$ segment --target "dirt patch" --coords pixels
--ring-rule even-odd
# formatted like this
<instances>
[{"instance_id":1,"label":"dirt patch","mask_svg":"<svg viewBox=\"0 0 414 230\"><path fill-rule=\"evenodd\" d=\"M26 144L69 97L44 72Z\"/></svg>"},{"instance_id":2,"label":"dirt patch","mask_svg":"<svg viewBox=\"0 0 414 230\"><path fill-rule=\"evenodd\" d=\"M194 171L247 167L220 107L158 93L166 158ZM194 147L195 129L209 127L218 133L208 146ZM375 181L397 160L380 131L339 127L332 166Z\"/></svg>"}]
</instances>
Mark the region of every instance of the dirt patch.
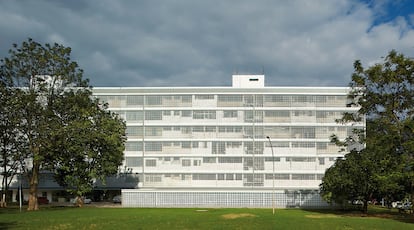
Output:
<instances>
[{"instance_id":1,"label":"dirt patch","mask_svg":"<svg viewBox=\"0 0 414 230\"><path fill-rule=\"evenodd\" d=\"M317 219L330 218L340 218L340 216L332 214L322 214L318 215L307 215L304 217Z\"/></svg>"},{"instance_id":2,"label":"dirt patch","mask_svg":"<svg viewBox=\"0 0 414 230\"><path fill-rule=\"evenodd\" d=\"M235 219L239 218L252 217L256 217L256 215L248 213L235 213L231 214L226 214L221 216L225 219Z\"/></svg>"},{"instance_id":3,"label":"dirt patch","mask_svg":"<svg viewBox=\"0 0 414 230\"><path fill-rule=\"evenodd\" d=\"M375 218L382 218L389 219L397 217L395 216L397 215L393 215L385 213L378 213L370 214L358 213L360 214L352 213L347 213L349 214L344 214L344 216L357 217L366 217L370 218L368 217Z\"/></svg>"}]
</instances>

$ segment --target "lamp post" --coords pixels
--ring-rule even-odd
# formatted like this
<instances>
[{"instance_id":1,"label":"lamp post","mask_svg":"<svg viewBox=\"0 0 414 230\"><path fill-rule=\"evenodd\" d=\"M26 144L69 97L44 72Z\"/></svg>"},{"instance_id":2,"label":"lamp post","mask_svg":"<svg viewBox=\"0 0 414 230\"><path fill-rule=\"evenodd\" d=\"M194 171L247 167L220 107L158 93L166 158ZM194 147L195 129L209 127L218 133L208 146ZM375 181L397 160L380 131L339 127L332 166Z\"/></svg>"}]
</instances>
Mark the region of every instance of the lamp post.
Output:
<instances>
[{"instance_id":1,"label":"lamp post","mask_svg":"<svg viewBox=\"0 0 414 230\"><path fill-rule=\"evenodd\" d=\"M270 148L271 146L272 156L272 163L273 167L272 180L272 208L273 216L275 213L275 173L274 152L272 144L271 139L269 136L265 137L269 140Z\"/></svg>"}]
</instances>

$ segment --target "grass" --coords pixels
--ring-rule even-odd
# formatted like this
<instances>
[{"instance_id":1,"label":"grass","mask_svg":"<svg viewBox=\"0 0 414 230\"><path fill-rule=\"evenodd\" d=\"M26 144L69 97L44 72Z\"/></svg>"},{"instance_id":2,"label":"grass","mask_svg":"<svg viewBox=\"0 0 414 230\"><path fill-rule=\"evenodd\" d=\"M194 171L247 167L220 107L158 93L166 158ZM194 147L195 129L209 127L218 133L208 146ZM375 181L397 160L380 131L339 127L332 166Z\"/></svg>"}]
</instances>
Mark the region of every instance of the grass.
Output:
<instances>
[{"instance_id":1,"label":"grass","mask_svg":"<svg viewBox=\"0 0 414 230\"><path fill-rule=\"evenodd\" d=\"M362 216L359 212L343 212L323 210L319 211L314 211L295 209L278 209L274 216L271 209L160 209L138 208L112 208L90 207L79 208L67 207L42 207L41 211L33 212L24 211L20 213L18 208L0 209L0 229L127 229L166 229L170 230L177 229L304 229L308 230L315 229L385 229L389 230L396 229L414 229L414 216L399 213L385 209L370 209L370 214Z\"/></svg>"}]
</instances>

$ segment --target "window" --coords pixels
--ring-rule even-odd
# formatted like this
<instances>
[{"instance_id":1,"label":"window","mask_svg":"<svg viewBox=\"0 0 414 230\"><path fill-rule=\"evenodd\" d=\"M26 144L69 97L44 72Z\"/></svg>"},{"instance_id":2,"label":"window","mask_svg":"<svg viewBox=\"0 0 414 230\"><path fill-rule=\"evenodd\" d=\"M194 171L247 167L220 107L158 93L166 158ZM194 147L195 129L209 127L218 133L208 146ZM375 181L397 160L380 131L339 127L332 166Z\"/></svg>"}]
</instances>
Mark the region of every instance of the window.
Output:
<instances>
[{"instance_id":1,"label":"window","mask_svg":"<svg viewBox=\"0 0 414 230\"><path fill-rule=\"evenodd\" d=\"M214 142L216 141L212 142L212 154L225 154L226 151L225 142Z\"/></svg>"},{"instance_id":2,"label":"window","mask_svg":"<svg viewBox=\"0 0 414 230\"><path fill-rule=\"evenodd\" d=\"M146 99L146 105L162 105L162 97L160 96L147 96Z\"/></svg>"},{"instance_id":3,"label":"window","mask_svg":"<svg viewBox=\"0 0 414 230\"><path fill-rule=\"evenodd\" d=\"M292 115L296 117L312 116L314 116L314 111L302 110L298 110L296 111L292 111Z\"/></svg>"},{"instance_id":4,"label":"window","mask_svg":"<svg viewBox=\"0 0 414 230\"><path fill-rule=\"evenodd\" d=\"M193 180L216 180L216 174L193 174Z\"/></svg>"},{"instance_id":5,"label":"window","mask_svg":"<svg viewBox=\"0 0 414 230\"><path fill-rule=\"evenodd\" d=\"M198 111L193 111L193 119L216 119L216 111L202 110Z\"/></svg>"},{"instance_id":6,"label":"window","mask_svg":"<svg viewBox=\"0 0 414 230\"><path fill-rule=\"evenodd\" d=\"M185 103L191 103L192 101L192 96L190 95L186 95L182 96L182 102Z\"/></svg>"},{"instance_id":7,"label":"window","mask_svg":"<svg viewBox=\"0 0 414 230\"><path fill-rule=\"evenodd\" d=\"M181 116L184 117L192 117L192 111L190 110L182 110L181 112Z\"/></svg>"},{"instance_id":8,"label":"window","mask_svg":"<svg viewBox=\"0 0 414 230\"><path fill-rule=\"evenodd\" d=\"M317 149L327 149L327 143L321 142L317 142L317 146L316 144Z\"/></svg>"},{"instance_id":9,"label":"window","mask_svg":"<svg viewBox=\"0 0 414 230\"><path fill-rule=\"evenodd\" d=\"M189 141L184 141L184 143L183 141L181 145L182 147L183 148L187 148L187 149L191 148L191 142Z\"/></svg>"},{"instance_id":10,"label":"window","mask_svg":"<svg viewBox=\"0 0 414 230\"><path fill-rule=\"evenodd\" d=\"M205 132L214 132L212 133L216 132L216 126L206 126L205 128Z\"/></svg>"},{"instance_id":11,"label":"window","mask_svg":"<svg viewBox=\"0 0 414 230\"><path fill-rule=\"evenodd\" d=\"M143 105L143 96L132 95L128 95L130 96L127 96L126 100L126 104L130 106L139 105Z\"/></svg>"},{"instance_id":12,"label":"window","mask_svg":"<svg viewBox=\"0 0 414 230\"><path fill-rule=\"evenodd\" d=\"M315 138L315 128L313 127L292 127L291 130L291 138L308 138L312 139Z\"/></svg>"},{"instance_id":13,"label":"window","mask_svg":"<svg viewBox=\"0 0 414 230\"><path fill-rule=\"evenodd\" d=\"M140 157L125 157L125 163L126 167L142 167L142 158Z\"/></svg>"},{"instance_id":14,"label":"window","mask_svg":"<svg viewBox=\"0 0 414 230\"><path fill-rule=\"evenodd\" d=\"M214 95L195 95L195 99L198 100L210 100L214 99Z\"/></svg>"},{"instance_id":15,"label":"window","mask_svg":"<svg viewBox=\"0 0 414 230\"><path fill-rule=\"evenodd\" d=\"M292 148L315 148L315 142L292 142Z\"/></svg>"},{"instance_id":16,"label":"window","mask_svg":"<svg viewBox=\"0 0 414 230\"><path fill-rule=\"evenodd\" d=\"M162 180L161 175L149 174L148 173L145 177L145 181L148 182L162 182Z\"/></svg>"},{"instance_id":17,"label":"window","mask_svg":"<svg viewBox=\"0 0 414 230\"><path fill-rule=\"evenodd\" d=\"M315 175L313 174L292 174L292 180L315 180Z\"/></svg>"},{"instance_id":18,"label":"window","mask_svg":"<svg viewBox=\"0 0 414 230\"><path fill-rule=\"evenodd\" d=\"M272 147L275 148L289 148L290 146L289 142L274 142L272 139ZM271 146L269 142L265 142L265 147L269 147L270 148Z\"/></svg>"},{"instance_id":19,"label":"window","mask_svg":"<svg viewBox=\"0 0 414 230\"><path fill-rule=\"evenodd\" d=\"M192 132L191 127L182 127L181 130L182 133L185 134L191 134Z\"/></svg>"},{"instance_id":20,"label":"window","mask_svg":"<svg viewBox=\"0 0 414 230\"><path fill-rule=\"evenodd\" d=\"M190 181L191 179L191 174L181 174L181 180Z\"/></svg>"},{"instance_id":21,"label":"window","mask_svg":"<svg viewBox=\"0 0 414 230\"><path fill-rule=\"evenodd\" d=\"M240 148L242 146L242 142L226 142L226 148Z\"/></svg>"},{"instance_id":22,"label":"window","mask_svg":"<svg viewBox=\"0 0 414 230\"><path fill-rule=\"evenodd\" d=\"M191 160L189 159L182 159L182 165L183 167L187 167L191 166Z\"/></svg>"},{"instance_id":23,"label":"window","mask_svg":"<svg viewBox=\"0 0 414 230\"><path fill-rule=\"evenodd\" d=\"M125 150L128 151L142 151L142 142L138 142L134 141L135 142L126 142L125 145Z\"/></svg>"},{"instance_id":24,"label":"window","mask_svg":"<svg viewBox=\"0 0 414 230\"><path fill-rule=\"evenodd\" d=\"M300 95L293 95L292 98L292 102L296 104L296 105L304 103L310 103L314 101L314 96Z\"/></svg>"},{"instance_id":25,"label":"window","mask_svg":"<svg viewBox=\"0 0 414 230\"><path fill-rule=\"evenodd\" d=\"M142 137L143 134L143 130L141 126L127 126L126 131L127 136L131 138Z\"/></svg>"},{"instance_id":26,"label":"window","mask_svg":"<svg viewBox=\"0 0 414 230\"><path fill-rule=\"evenodd\" d=\"M325 163L325 158L321 157L319 159L318 157L319 163L320 165L324 165Z\"/></svg>"},{"instance_id":27,"label":"window","mask_svg":"<svg viewBox=\"0 0 414 230\"><path fill-rule=\"evenodd\" d=\"M203 157L203 163L216 163L216 157Z\"/></svg>"},{"instance_id":28,"label":"window","mask_svg":"<svg viewBox=\"0 0 414 230\"><path fill-rule=\"evenodd\" d=\"M287 156L286 161L297 162L315 162L316 160L316 158L312 157L288 157Z\"/></svg>"},{"instance_id":29,"label":"window","mask_svg":"<svg viewBox=\"0 0 414 230\"><path fill-rule=\"evenodd\" d=\"M204 126L194 126L192 130L192 132L204 132Z\"/></svg>"},{"instance_id":30,"label":"window","mask_svg":"<svg viewBox=\"0 0 414 230\"><path fill-rule=\"evenodd\" d=\"M243 99L242 95L218 95L218 101L229 102L242 102L243 100Z\"/></svg>"},{"instance_id":31,"label":"window","mask_svg":"<svg viewBox=\"0 0 414 230\"><path fill-rule=\"evenodd\" d=\"M147 127L145 131L146 136L162 136L162 127Z\"/></svg>"},{"instance_id":32,"label":"window","mask_svg":"<svg viewBox=\"0 0 414 230\"><path fill-rule=\"evenodd\" d=\"M116 107L121 107L125 102L125 96L107 95L109 96L99 96L100 100L105 102L108 103L109 107L115 108Z\"/></svg>"},{"instance_id":33,"label":"window","mask_svg":"<svg viewBox=\"0 0 414 230\"><path fill-rule=\"evenodd\" d=\"M201 164L201 160L193 160L193 166L200 166Z\"/></svg>"},{"instance_id":34,"label":"window","mask_svg":"<svg viewBox=\"0 0 414 230\"><path fill-rule=\"evenodd\" d=\"M173 164L180 164L180 158L178 157L173 157L172 165Z\"/></svg>"},{"instance_id":35,"label":"window","mask_svg":"<svg viewBox=\"0 0 414 230\"><path fill-rule=\"evenodd\" d=\"M217 104L217 106L222 107L238 107L243 106L243 96L241 95L218 95Z\"/></svg>"},{"instance_id":36,"label":"window","mask_svg":"<svg viewBox=\"0 0 414 230\"><path fill-rule=\"evenodd\" d=\"M126 111L126 121L131 122L135 122L144 120L143 119L143 112L141 111Z\"/></svg>"},{"instance_id":37,"label":"window","mask_svg":"<svg viewBox=\"0 0 414 230\"><path fill-rule=\"evenodd\" d=\"M269 105L278 106L282 106L287 107L285 106L290 106L291 100L291 96L283 95L265 95L264 98L265 103Z\"/></svg>"},{"instance_id":38,"label":"window","mask_svg":"<svg viewBox=\"0 0 414 230\"><path fill-rule=\"evenodd\" d=\"M242 163L242 157L219 157L218 160L219 163Z\"/></svg>"},{"instance_id":39,"label":"window","mask_svg":"<svg viewBox=\"0 0 414 230\"><path fill-rule=\"evenodd\" d=\"M280 111L276 110L274 111L270 110L272 111L264 111L264 116L267 117L290 117L290 111L284 111L286 110Z\"/></svg>"},{"instance_id":40,"label":"window","mask_svg":"<svg viewBox=\"0 0 414 230\"><path fill-rule=\"evenodd\" d=\"M144 162L146 162L145 165L147 167L156 167L156 160L154 159L148 159Z\"/></svg>"},{"instance_id":41,"label":"window","mask_svg":"<svg viewBox=\"0 0 414 230\"><path fill-rule=\"evenodd\" d=\"M288 180L290 179L290 175L288 174L274 174L274 179L277 180ZM273 178L273 174L266 174L265 176L266 180L272 180Z\"/></svg>"},{"instance_id":42,"label":"window","mask_svg":"<svg viewBox=\"0 0 414 230\"><path fill-rule=\"evenodd\" d=\"M162 120L162 111L146 111L145 114L145 120Z\"/></svg>"},{"instance_id":43,"label":"window","mask_svg":"<svg viewBox=\"0 0 414 230\"><path fill-rule=\"evenodd\" d=\"M162 151L162 143L160 142L146 142L145 145L145 150L148 151Z\"/></svg>"},{"instance_id":44,"label":"window","mask_svg":"<svg viewBox=\"0 0 414 230\"><path fill-rule=\"evenodd\" d=\"M224 118L237 118L238 114L239 113L235 110L227 110L223 111L223 114Z\"/></svg>"},{"instance_id":45,"label":"window","mask_svg":"<svg viewBox=\"0 0 414 230\"><path fill-rule=\"evenodd\" d=\"M265 157L265 161L268 162L273 162L271 161L280 162L280 157Z\"/></svg>"}]
</instances>

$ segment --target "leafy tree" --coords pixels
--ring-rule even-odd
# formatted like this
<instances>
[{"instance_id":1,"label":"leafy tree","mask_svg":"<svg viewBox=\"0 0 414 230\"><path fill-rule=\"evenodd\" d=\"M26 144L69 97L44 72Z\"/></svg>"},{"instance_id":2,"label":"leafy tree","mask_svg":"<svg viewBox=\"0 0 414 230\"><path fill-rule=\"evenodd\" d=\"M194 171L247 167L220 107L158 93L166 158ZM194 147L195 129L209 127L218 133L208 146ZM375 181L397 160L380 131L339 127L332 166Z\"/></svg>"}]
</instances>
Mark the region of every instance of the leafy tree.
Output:
<instances>
[{"instance_id":1,"label":"leafy tree","mask_svg":"<svg viewBox=\"0 0 414 230\"><path fill-rule=\"evenodd\" d=\"M90 92L85 92L76 94L72 92L67 92L62 96L62 100L55 104L56 109L55 113L59 114L60 120L59 128L51 135L52 151L49 152L51 161L50 169L55 172L57 182L66 187L68 191L74 194L78 197L79 206L83 204L82 196L91 191L95 180L99 180L104 181L106 176L116 174L118 170L118 166L122 164L125 138L125 124L114 114L106 110L106 105L101 105L97 99L91 100Z\"/></svg>"},{"instance_id":2,"label":"leafy tree","mask_svg":"<svg viewBox=\"0 0 414 230\"><path fill-rule=\"evenodd\" d=\"M70 60L71 49L58 44L51 45L47 43L43 46L29 38L19 46L15 44L9 51L9 56L1 60L2 78L10 80L12 88L16 90L14 95L19 101L12 107L19 115L19 123L16 127L19 134L19 139L25 143L25 148L20 149L21 167L28 179L30 188L28 210L38 210L37 194L40 170L51 170L57 173L66 173L65 180L57 180L63 184L74 185L68 182L70 173L65 167L71 167L66 162L73 161L80 164L86 161L90 163L91 173L78 175L86 178L82 181L79 176L78 187L94 176L104 176L112 172L112 167L117 167L120 163L118 150L123 143L123 139L105 143L101 140L111 135L114 139L121 137L125 128L119 119L114 119L113 115L105 111L105 107L97 107L98 101L91 98L91 91L87 81L82 78L83 72L76 63ZM88 157L76 157L70 154L78 154L74 151L79 151ZM104 162L100 159L110 159L113 153L114 161ZM115 127L119 128L117 135L112 133ZM82 167L77 170L71 173L81 173ZM114 121L113 126L106 125ZM100 139L93 139L97 135ZM113 130L105 130L109 127ZM109 149L117 151L109 152ZM67 142L72 145L63 144ZM77 105L82 102L81 106Z\"/></svg>"},{"instance_id":3,"label":"leafy tree","mask_svg":"<svg viewBox=\"0 0 414 230\"><path fill-rule=\"evenodd\" d=\"M351 86L355 89L351 95L355 99L357 94L364 95L356 101L361 107L360 114L365 114L377 124L375 131L367 134L367 148L376 152L381 161L378 166L381 167L380 175L383 180L388 182L399 181L399 186L393 186L397 192L402 187L406 187L405 192L412 193L414 181L412 165L414 149L413 142L413 133L411 128L413 124L414 104L414 60L392 50L385 58L384 63L377 64L365 70L359 62L354 63L355 73L353 74ZM406 181L402 178L409 178L408 189Z\"/></svg>"},{"instance_id":4,"label":"leafy tree","mask_svg":"<svg viewBox=\"0 0 414 230\"><path fill-rule=\"evenodd\" d=\"M9 84L8 80L3 78L1 73L0 75L0 143L0 161L1 167L0 171L2 176L2 191L1 196L0 207L7 207L7 199L8 189L12 180L16 173L19 161L17 148L23 144L19 143L18 134L16 127L18 119L17 118L18 116L12 108L16 101L15 97L13 97L13 90L7 85Z\"/></svg>"},{"instance_id":5,"label":"leafy tree","mask_svg":"<svg viewBox=\"0 0 414 230\"><path fill-rule=\"evenodd\" d=\"M384 63L379 63L365 69L359 60L354 63L354 71L350 85L352 89L349 95L351 101L350 106L360 106L358 113L345 113L343 117L339 122L362 122L365 116L367 120L367 132L359 131L341 143L334 136L333 141L348 147L354 143L359 142L365 144L365 149L359 153L363 159L370 159L370 161L355 162L368 169L372 174L370 178L370 184L375 185L373 192L384 197L395 198L401 197L408 192L413 192L414 179L413 175L414 139L413 131L414 95L414 60L392 50L384 59ZM348 162L348 154L344 160ZM354 178L354 183L359 179Z\"/></svg>"},{"instance_id":6,"label":"leafy tree","mask_svg":"<svg viewBox=\"0 0 414 230\"><path fill-rule=\"evenodd\" d=\"M376 181L371 178L375 175L373 164L375 164L375 159L370 154L364 153L364 150L360 151L353 150L346 155L346 158L337 160L334 165L327 170L324 177L323 182L320 187L323 196L330 202L334 202L339 204L346 205L350 201L359 200L363 202L363 212L367 212L368 203L371 199L376 190Z\"/></svg>"}]
</instances>

